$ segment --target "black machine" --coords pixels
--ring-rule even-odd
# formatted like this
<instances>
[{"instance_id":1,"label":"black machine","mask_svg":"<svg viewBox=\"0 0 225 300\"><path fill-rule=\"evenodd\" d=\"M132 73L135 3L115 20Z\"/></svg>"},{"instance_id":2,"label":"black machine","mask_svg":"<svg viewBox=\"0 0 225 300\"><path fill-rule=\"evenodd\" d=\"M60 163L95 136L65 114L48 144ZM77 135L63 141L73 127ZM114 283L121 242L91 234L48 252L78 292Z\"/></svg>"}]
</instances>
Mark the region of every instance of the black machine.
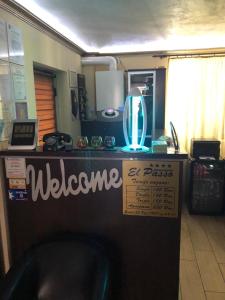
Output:
<instances>
[{"instance_id":1,"label":"black machine","mask_svg":"<svg viewBox=\"0 0 225 300\"><path fill-rule=\"evenodd\" d=\"M220 153L220 141L215 139L192 139L191 144L191 155L192 157L197 159L200 157L212 157L216 159L219 159Z\"/></svg>"},{"instance_id":2,"label":"black machine","mask_svg":"<svg viewBox=\"0 0 225 300\"><path fill-rule=\"evenodd\" d=\"M189 209L190 213L197 214L205 214L210 215L223 214L224 210L224 192L225 172L225 168L224 161L220 160L207 159L203 159L197 160L193 159L191 162L190 173L190 186Z\"/></svg>"},{"instance_id":3,"label":"black machine","mask_svg":"<svg viewBox=\"0 0 225 300\"><path fill-rule=\"evenodd\" d=\"M191 144L191 153L192 159L190 163L190 188L189 209L190 213L203 214L213 215L218 214L223 214L224 210L224 194L225 172L225 165L223 160L219 160L220 154L220 141L213 139L192 139Z\"/></svg>"},{"instance_id":4,"label":"black machine","mask_svg":"<svg viewBox=\"0 0 225 300\"><path fill-rule=\"evenodd\" d=\"M55 133L49 133L44 135L43 138L44 145L43 146L43 151L71 151L73 146L73 142L71 137L69 134L57 132L53 132Z\"/></svg>"},{"instance_id":5,"label":"black machine","mask_svg":"<svg viewBox=\"0 0 225 300\"><path fill-rule=\"evenodd\" d=\"M9 144L8 147L9 150L33 150L36 148L37 136L37 120L32 119L28 119L26 120L16 120L12 121L11 136L9 140Z\"/></svg>"}]
</instances>

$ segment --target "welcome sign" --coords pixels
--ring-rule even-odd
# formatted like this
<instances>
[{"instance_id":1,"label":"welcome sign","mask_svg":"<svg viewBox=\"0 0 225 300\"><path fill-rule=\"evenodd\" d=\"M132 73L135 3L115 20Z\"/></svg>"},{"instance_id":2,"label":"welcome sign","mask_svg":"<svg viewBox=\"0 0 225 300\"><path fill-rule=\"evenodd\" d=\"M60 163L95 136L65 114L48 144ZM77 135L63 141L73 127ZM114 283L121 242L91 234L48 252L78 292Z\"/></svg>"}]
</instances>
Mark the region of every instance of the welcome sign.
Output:
<instances>
[{"instance_id":1,"label":"welcome sign","mask_svg":"<svg viewBox=\"0 0 225 300\"><path fill-rule=\"evenodd\" d=\"M65 174L65 164L63 158L54 163L59 164L59 172L56 174L54 174L54 169L48 161L44 166L44 169L37 169L34 165L30 164L27 165L26 174L26 182L31 188L32 200L36 202L39 197L43 200L47 200L50 198L58 199L61 197L67 197L70 195L76 196L80 194L80 193L87 194L91 191L95 194L96 190L101 191L104 189L109 190L112 188L119 188L122 184L122 179L118 169L113 167L109 169L104 168L104 169L99 168L94 171L90 169L80 171L74 170L72 174ZM43 183L46 181L46 184Z\"/></svg>"},{"instance_id":2,"label":"welcome sign","mask_svg":"<svg viewBox=\"0 0 225 300\"><path fill-rule=\"evenodd\" d=\"M26 179L14 178L9 178L9 186L12 181L20 183L21 180L25 180L24 194L19 184L9 191L9 198L12 199L28 200L28 196L34 202L39 200L74 199L82 198L81 195L95 194L97 192L105 192L114 189L119 189L123 187L123 214L128 215L164 217L178 217L179 162L149 160L145 161L141 160L112 160L87 160L89 159L76 160L76 168L72 168L71 159L32 160L20 158L6 159L6 175L14 177L17 173ZM106 199L110 199L110 194L108 194ZM23 194L27 195L24 198Z\"/></svg>"}]
</instances>

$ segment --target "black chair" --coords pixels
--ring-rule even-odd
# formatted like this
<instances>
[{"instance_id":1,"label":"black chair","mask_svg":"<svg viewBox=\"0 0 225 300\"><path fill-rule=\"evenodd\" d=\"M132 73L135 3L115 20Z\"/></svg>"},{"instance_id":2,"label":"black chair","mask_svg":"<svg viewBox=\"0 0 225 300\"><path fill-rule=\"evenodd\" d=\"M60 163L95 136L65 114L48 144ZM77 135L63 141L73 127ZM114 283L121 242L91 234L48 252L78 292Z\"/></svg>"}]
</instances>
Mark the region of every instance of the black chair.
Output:
<instances>
[{"instance_id":1,"label":"black chair","mask_svg":"<svg viewBox=\"0 0 225 300\"><path fill-rule=\"evenodd\" d=\"M104 300L108 299L109 280L109 274L110 266L108 256L103 243L97 239L80 235L69 235L48 241L35 246L28 250L22 259L14 264L4 278L0 290L0 299L3 300L80 300Z\"/></svg>"}]
</instances>

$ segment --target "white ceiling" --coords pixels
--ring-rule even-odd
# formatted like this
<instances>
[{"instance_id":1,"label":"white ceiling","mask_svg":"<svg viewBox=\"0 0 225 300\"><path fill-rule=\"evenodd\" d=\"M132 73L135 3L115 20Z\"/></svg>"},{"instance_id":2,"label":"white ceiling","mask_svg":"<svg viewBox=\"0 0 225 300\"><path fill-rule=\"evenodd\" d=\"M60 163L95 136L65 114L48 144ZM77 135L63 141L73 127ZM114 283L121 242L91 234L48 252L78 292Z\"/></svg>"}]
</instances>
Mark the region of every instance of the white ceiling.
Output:
<instances>
[{"instance_id":1,"label":"white ceiling","mask_svg":"<svg viewBox=\"0 0 225 300\"><path fill-rule=\"evenodd\" d=\"M112 53L153 51L174 50L202 49L211 48L225 48L225 0L16 0L16 1L63 35L87 52Z\"/></svg>"}]
</instances>

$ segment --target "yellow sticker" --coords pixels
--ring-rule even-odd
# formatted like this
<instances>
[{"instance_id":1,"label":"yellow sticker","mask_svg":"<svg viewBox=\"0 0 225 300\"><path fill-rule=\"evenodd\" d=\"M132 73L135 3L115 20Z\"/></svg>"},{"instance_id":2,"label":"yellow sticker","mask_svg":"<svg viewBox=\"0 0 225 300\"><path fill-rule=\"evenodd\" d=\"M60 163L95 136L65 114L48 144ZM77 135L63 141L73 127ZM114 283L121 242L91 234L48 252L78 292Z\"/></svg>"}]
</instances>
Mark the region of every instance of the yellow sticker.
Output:
<instances>
[{"instance_id":1,"label":"yellow sticker","mask_svg":"<svg viewBox=\"0 0 225 300\"><path fill-rule=\"evenodd\" d=\"M12 189L26 189L26 183L25 179L17 178L10 178L9 181L9 188Z\"/></svg>"},{"instance_id":2,"label":"yellow sticker","mask_svg":"<svg viewBox=\"0 0 225 300\"><path fill-rule=\"evenodd\" d=\"M158 161L154 160L150 161L123 161L123 214L128 215L150 216L161 217L178 217L179 182L179 162L169 161Z\"/></svg>"}]
</instances>

